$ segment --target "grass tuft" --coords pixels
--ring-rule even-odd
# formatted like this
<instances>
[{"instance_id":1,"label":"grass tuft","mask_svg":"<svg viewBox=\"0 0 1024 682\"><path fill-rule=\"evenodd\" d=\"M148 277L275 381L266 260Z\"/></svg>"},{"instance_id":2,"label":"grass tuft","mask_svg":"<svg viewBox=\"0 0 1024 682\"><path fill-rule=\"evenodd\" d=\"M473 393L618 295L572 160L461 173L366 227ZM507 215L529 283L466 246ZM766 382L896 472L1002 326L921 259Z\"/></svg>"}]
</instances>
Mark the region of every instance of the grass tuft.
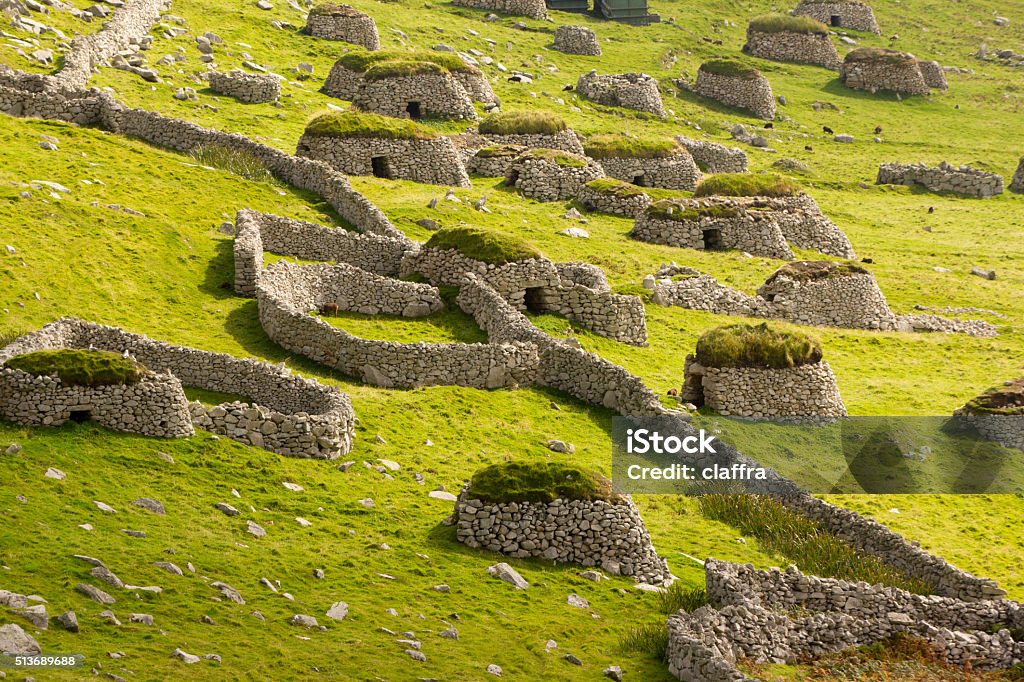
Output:
<instances>
[{"instance_id":1,"label":"grass tuft","mask_svg":"<svg viewBox=\"0 0 1024 682\"><path fill-rule=\"evenodd\" d=\"M574 500L601 500L616 503L624 502L623 498L612 490L611 481L595 471L560 462L546 461L510 462L491 465L478 471L473 475L466 495L467 499L478 499L488 503L533 502L547 503L559 498Z\"/></svg>"},{"instance_id":2,"label":"grass tuft","mask_svg":"<svg viewBox=\"0 0 1024 682\"><path fill-rule=\"evenodd\" d=\"M667 659L668 641L668 631L665 622L653 622L633 626L620 638L619 643L620 648L623 652L644 654L663 662Z\"/></svg>"},{"instance_id":3,"label":"grass tuft","mask_svg":"<svg viewBox=\"0 0 1024 682\"><path fill-rule=\"evenodd\" d=\"M687 587L677 580L667 587L664 591L659 593L659 608L662 613L669 614L677 613L681 610L691 613L709 603L708 593L704 587Z\"/></svg>"},{"instance_id":4,"label":"grass tuft","mask_svg":"<svg viewBox=\"0 0 1024 682\"><path fill-rule=\"evenodd\" d=\"M274 178L271 172L257 156L248 150L236 149L218 144L197 146L191 153L192 158L201 165L215 168L229 172L251 181L266 182L273 182Z\"/></svg>"},{"instance_id":5,"label":"grass tuft","mask_svg":"<svg viewBox=\"0 0 1024 682\"><path fill-rule=\"evenodd\" d=\"M424 247L439 249L454 250L469 258L486 263L498 265L517 261L544 258L540 251L524 239L491 229L463 225L442 229L434 233L426 243Z\"/></svg>"},{"instance_id":6,"label":"grass tuft","mask_svg":"<svg viewBox=\"0 0 1024 682\"><path fill-rule=\"evenodd\" d=\"M57 349L37 351L13 357L5 363L6 367L23 371L36 376L57 376L65 385L90 387L122 384L136 384L145 372L145 368L134 360L113 352L76 349Z\"/></svg>"},{"instance_id":7,"label":"grass tuft","mask_svg":"<svg viewBox=\"0 0 1024 682\"><path fill-rule=\"evenodd\" d=\"M550 112L530 110L532 111L516 111L498 112L490 115L480 121L478 128L479 133L484 134L507 135L519 135L536 134L553 135L567 129L566 122L560 117Z\"/></svg>"},{"instance_id":8,"label":"grass tuft","mask_svg":"<svg viewBox=\"0 0 1024 682\"><path fill-rule=\"evenodd\" d=\"M331 111L317 115L306 125L305 134L319 136L394 139L408 140L419 139L433 139L437 137L436 133L408 119L401 119L370 113L349 110L342 112Z\"/></svg>"},{"instance_id":9,"label":"grass tuft","mask_svg":"<svg viewBox=\"0 0 1024 682\"><path fill-rule=\"evenodd\" d=\"M688 153L685 148L673 139L669 138L644 138L628 136L620 134L603 134L592 136L587 139L584 145L585 154L594 159L611 158L665 158Z\"/></svg>"},{"instance_id":10,"label":"grass tuft","mask_svg":"<svg viewBox=\"0 0 1024 682\"><path fill-rule=\"evenodd\" d=\"M826 25L808 16L796 16L777 13L773 13L756 17L749 22L749 30L765 33L777 33L786 32L823 35L827 35L829 30Z\"/></svg>"},{"instance_id":11,"label":"grass tuft","mask_svg":"<svg viewBox=\"0 0 1024 682\"><path fill-rule=\"evenodd\" d=\"M772 173L721 173L705 177L694 193L693 197L718 196L730 196L749 197L753 196L774 197L787 197L799 195L803 191L798 184L780 175Z\"/></svg>"},{"instance_id":12,"label":"grass tuft","mask_svg":"<svg viewBox=\"0 0 1024 682\"><path fill-rule=\"evenodd\" d=\"M822 347L817 339L803 333L770 328L766 322L758 325L740 324L719 327L704 333L698 340L696 348L697 361L707 367L730 368L756 368L783 369L818 363L822 358Z\"/></svg>"}]
</instances>

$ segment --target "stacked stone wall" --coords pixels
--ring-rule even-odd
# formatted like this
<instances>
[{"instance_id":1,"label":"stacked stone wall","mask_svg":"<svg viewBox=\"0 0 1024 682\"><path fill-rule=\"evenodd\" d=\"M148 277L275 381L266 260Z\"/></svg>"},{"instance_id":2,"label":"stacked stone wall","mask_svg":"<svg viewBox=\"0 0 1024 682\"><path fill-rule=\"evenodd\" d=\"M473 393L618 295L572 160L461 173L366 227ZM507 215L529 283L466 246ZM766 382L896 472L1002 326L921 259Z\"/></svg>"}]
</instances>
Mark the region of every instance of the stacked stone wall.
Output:
<instances>
[{"instance_id":1,"label":"stacked stone wall","mask_svg":"<svg viewBox=\"0 0 1024 682\"><path fill-rule=\"evenodd\" d=\"M803 281L791 277L784 272L780 272L758 289L758 295L771 303L774 316L801 324L859 329L892 330L897 329L897 321L873 276L866 273L855 273L841 276Z\"/></svg>"},{"instance_id":2,"label":"stacked stone wall","mask_svg":"<svg viewBox=\"0 0 1024 682\"><path fill-rule=\"evenodd\" d=\"M372 80L363 78L352 100L354 106L360 110L398 118L439 118L475 120L477 116L471 96L451 73L444 71L440 73L429 73ZM408 111L413 102L419 106L418 112L414 115Z\"/></svg>"},{"instance_id":3,"label":"stacked stone wall","mask_svg":"<svg viewBox=\"0 0 1024 682\"><path fill-rule=\"evenodd\" d=\"M343 4L344 13L319 13L311 12L307 17L307 22L304 30L307 34L324 39L342 41L361 46L369 50L378 50L380 46L378 31L374 21L371 17L348 6Z\"/></svg>"},{"instance_id":4,"label":"stacked stone wall","mask_svg":"<svg viewBox=\"0 0 1024 682\"><path fill-rule=\"evenodd\" d=\"M949 89L948 82L943 68L936 60L919 61L919 67L925 82L930 88L945 90Z\"/></svg>"},{"instance_id":5,"label":"stacked stone wall","mask_svg":"<svg viewBox=\"0 0 1024 682\"><path fill-rule=\"evenodd\" d=\"M626 194L612 190L611 191L594 188L588 185L583 185L576 198L585 210L592 211L633 218L643 213L651 203L651 198L646 194L638 190L634 193Z\"/></svg>"},{"instance_id":6,"label":"stacked stone wall","mask_svg":"<svg viewBox=\"0 0 1024 682\"><path fill-rule=\"evenodd\" d=\"M603 158L598 161L607 175L626 182L636 183L640 186L689 191L693 191L703 176L690 153L684 149L681 152L665 158Z\"/></svg>"},{"instance_id":7,"label":"stacked stone wall","mask_svg":"<svg viewBox=\"0 0 1024 682\"><path fill-rule=\"evenodd\" d=\"M886 91L912 95L928 95L930 91L917 60L907 55L905 60L880 59L876 60L851 60L847 58L842 65L840 78L847 87L871 92Z\"/></svg>"},{"instance_id":8,"label":"stacked stone wall","mask_svg":"<svg viewBox=\"0 0 1024 682\"><path fill-rule=\"evenodd\" d=\"M647 333L645 321L645 309L642 299L636 296L619 295L604 291L595 290L581 284L563 282L557 287L540 289L533 301L536 312L551 312L562 315L599 335L625 343L642 346L647 344Z\"/></svg>"},{"instance_id":9,"label":"stacked stone wall","mask_svg":"<svg viewBox=\"0 0 1024 682\"><path fill-rule=\"evenodd\" d=\"M746 153L740 149L732 148L709 141L689 138L677 135L675 139L689 151L699 169L704 172L711 173L737 173L748 172L748 161Z\"/></svg>"},{"instance_id":10,"label":"stacked stone wall","mask_svg":"<svg viewBox=\"0 0 1024 682\"><path fill-rule=\"evenodd\" d=\"M750 111L759 118L766 120L774 120L776 111L776 102L769 82L760 72L752 75L734 76L719 74L700 68L693 89L695 93L726 105Z\"/></svg>"},{"instance_id":11,"label":"stacked stone wall","mask_svg":"<svg viewBox=\"0 0 1024 682\"><path fill-rule=\"evenodd\" d=\"M393 178L429 184L450 185L466 187L470 186L468 175L451 140L445 136L427 139L401 139L324 136L305 134L299 140L296 156L323 161L341 173L355 175L374 175L374 158L384 158L387 166L386 174Z\"/></svg>"},{"instance_id":12,"label":"stacked stone wall","mask_svg":"<svg viewBox=\"0 0 1024 682\"><path fill-rule=\"evenodd\" d=\"M881 33L871 7L861 2L821 2L817 0L802 0L793 12L795 15L808 16L828 26L833 26L832 17L838 17L837 26L877 34Z\"/></svg>"},{"instance_id":13,"label":"stacked stone wall","mask_svg":"<svg viewBox=\"0 0 1024 682\"><path fill-rule=\"evenodd\" d=\"M596 34L590 28L582 26L564 25L557 28L555 32L553 49L564 53L591 56L601 56L602 52Z\"/></svg>"},{"instance_id":14,"label":"stacked stone wall","mask_svg":"<svg viewBox=\"0 0 1024 682\"><path fill-rule=\"evenodd\" d=\"M551 201L560 201L576 197L587 182L604 176L604 171L596 161L589 158L562 152L571 157L573 164L561 163L527 153L512 161L505 178L505 184L516 187L523 196L544 202Z\"/></svg>"},{"instance_id":15,"label":"stacked stone wall","mask_svg":"<svg viewBox=\"0 0 1024 682\"><path fill-rule=\"evenodd\" d=\"M755 57L777 61L804 63L817 65L837 71L841 68L842 62L835 47L827 34L792 32L765 32L754 30L751 26L747 32L747 42L743 50Z\"/></svg>"},{"instance_id":16,"label":"stacked stone wall","mask_svg":"<svg viewBox=\"0 0 1024 682\"><path fill-rule=\"evenodd\" d=\"M573 130L568 128L553 134L512 134L502 135L486 133L481 135L488 140L488 145L516 145L531 149L553 149L565 151L583 156L584 150L579 138Z\"/></svg>"},{"instance_id":17,"label":"stacked stone wall","mask_svg":"<svg viewBox=\"0 0 1024 682\"><path fill-rule=\"evenodd\" d=\"M227 73L210 72L207 76L211 90L219 94L232 97L243 103L262 103L276 101L280 96L280 80L277 76L261 74L249 74L239 70L235 70Z\"/></svg>"},{"instance_id":18,"label":"stacked stone wall","mask_svg":"<svg viewBox=\"0 0 1024 682\"><path fill-rule=\"evenodd\" d=\"M478 151L468 158L465 164L468 173L488 177L505 177L515 159L528 149L524 146L514 145L509 145L504 148L503 153L490 155L483 155Z\"/></svg>"},{"instance_id":19,"label":"stacked stone wall","mask_svg":"<svg viewBox=\"0 0 1024 682\"><path fill-rule=\"evenodd\" d=\"M461 6L513 15L525 16L534 19L545 19L547 15L547 9L544 0L453 0L453 4Z\"/></svg>"},{"instance_id":20,"label":"stacked stone wall","mask_svg":"<svg viewBox=\"0 0 1024 682\"><path fill-rule=\"evenodd\" d=\"M600 75L593 70L580 76L576 85L576 92L582 97L605 106L619 106L650 113L663 118L667 115L662 103L657 80L646 74L633 72L629 73L608 75Z\"/></svg>"},{"instance_id":21,"label":"stacked stone wall","mask_svg":"<svg viewBox=\"0 0 1024 682\"><path fill-rule=\"evenodd\" d=\"M952 166L944 161L935 167L929 167L924 164L908 164L888 163L880 165L876 181L877 184L920 185L934 192L952 192L976 198L990 198L1004 192L1004 181L1001 175L975 169L968 166Z\"/></svg>"}]
</instances>

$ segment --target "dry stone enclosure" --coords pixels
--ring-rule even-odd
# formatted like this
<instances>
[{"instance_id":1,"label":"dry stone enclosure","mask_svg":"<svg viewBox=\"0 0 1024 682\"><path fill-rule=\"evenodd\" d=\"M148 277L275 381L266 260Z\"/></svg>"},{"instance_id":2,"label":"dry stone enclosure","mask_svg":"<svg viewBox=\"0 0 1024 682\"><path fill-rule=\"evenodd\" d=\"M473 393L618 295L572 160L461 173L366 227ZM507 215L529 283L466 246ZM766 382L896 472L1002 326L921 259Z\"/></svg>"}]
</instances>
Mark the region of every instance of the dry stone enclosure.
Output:
<instances>
[{"instance_id":1,"label":"dry stone enclosure","mask_svg":"<svg viewBox=\"0 0 1024 682\"><path fill-rule=\"evenodd\" d=\"M584 143L585 156L598 160L607 176L642 187L652 187L692 191L701 179L701 173L688 149L676 140L641 139L612 134L591 136Z\"/></svg>"},{"instance_id":2,"label":"dry stone enclosure","mask_svg":"<svg viewBox=\"0 0 1024 682\"><path fill-rule=\"evenodd\" d=\"M802 0L793 12L797 15L810 17L830 27L837 28L846 28L878 34L881 32L870 6L860 0Z\"/></svg>"},{"instance_id":3,"label":"dry stone enclosure","mask_svg":"<svg viewBox=\"0 0 1024 682\"><path fill-rule=\"evenodd\" d=\"M944 161L935 167L929 167L924 164L910 164L888 163L880 165L877 177L876 184L920 185L934 192L951 192L977 198L989 198L1004 193L1004 181L1001 175L976 169L963 165L954 167Z\"/></svg>"},{"instance_id":4,"label":"dry stone enclosure","mask_svg":"<svg viewBox=\"0 0 1024 682\"><path fill-rule=\"evenodd\" d=\"M346 111L323 114L310 122L298 144L296 156L323 161L343 173L443 185L470 186L468 175L451 140L411 121L397 124L391 119L374 114Z\"/></svg>"},{"instance_id":5,"label":"dry stone enclosure","mask_svg":"<svg viewBox=\"0 0 1024 682\"><path fill-rule=\"evenodd\" d=\"M836 50L829 37L828 28L823 24L807 17L795 17L778 14L759 16L750 22L747 32L747 41L743 49L747 53L755 57L777 61L814 64L838 71L842 63Z\"/></svg>"},{"instance_id":6,"label":"dry stone enclosure","mask_svg":"<svg viewBox=\"0 0 1024 682\"><path fill-rule=\"evenodd\" d=\"M748 171L748 160L746 154L743 150L729 147L713 142L689 138L677 135L675 139L688 150L701 171L709 173L743 173Z\"/></svg>"},{"instance_id":7,"label":"dry stone enclosure","mask_svg":"<svg viewBox=\"0 0 1024 682\"><path fill-rule=\"evenodd\" d=\"M954 415L968 420L983 438L997 442L1005 447L1024 450L1024 378L1020 378L984 392L954 412Z\"/></svg>"},{"instance_id":8,"label":"dry stone enclosure","mask_svg":"<svg viewBox=\"0 0 1024 682\"><path fill-rule=\"evenodd\" d=\"M470 174L488 177L505 177L511 167L513 161L527 151L528 147L512 144L501 144L499 145L492 145L478 149L465 163L467 170Z\"/></svg>"},{"instance_id":9,"label":"dry stone enclosure","mask_svg":"<svg viewBox=\"0 0 1024 682\"><path fill-rule=\"evenodd\" d=\"M493 113L481 120L478 126L479 136L489 145L515 145L531 149L555 149L582 155L584 151L579 138L573 130L568 128L564 120L549 111L506 111Z\"/></svg>"},{"instance_id":10,"label":"dry stone enclosure","mask_svg":"<svg viewBox=\"0 0 1024 682\"><path fill-rule=\"evenodd\" d=\"M280 96L280 80L277 76L262 74L248 74L238 69L227 73L209 72L208 79L210 89L219 94L233 97L241 102L250 103L260 103L276 101Z\"/></svg>"},{"instance_id":11,"label":"dry stone enclosure","mask_svg":"<svg viewBox=\"0 0 1024 682\"><path fill-rule=\"evenodd\" d=\"M726 105L749 111L759 118L766 120L775 119L776 105L775 98L768 80L756 69L734 61L726 60L712 60L702 64L698 70L696 81L692 87L693 92Z\"/></svg>"},{"instance_id":12,"label":"dry stone enclosure","mask_svg":"<svg viewBox=\"0 0 1024 682\"><path fill-rule=\"evenodd\" d=\"M515 187L524 196L541 201L560 201L577 196L584 185L590 181L604 176L604 172L600 165L587 157L559 150L543 149L530 149L513 160L505 177L505 184Z\"/></svg>"},{"instance_id":13,"label":"dry stone enclosure","mask_svg":"<svg viewBox=\"0 0 1024 682\"><path fill-rule=\"evenodd\" d=\"M607 75L599 75L595 69L580 76L576 85L576 90L581 97L606 106L620 106L653 114L660 117L666 116L656 79L644 73L631 73Z\"/></svg>"},{"instance_id":14,"label":"dry stone enclosure","mask_svg":"<svg viewBox=\"0 0 1024 682\"><path fill-rule=\"evenodd\" d=\"M601 56L602 52L596 35L592 29L582 26L564 25L557 28L555 32L553 49L564 53L594 56Z\"/></svg>"},{"instance_id":15,"label":"dry stone enclosure","mask_svg":"<svg viewBox=\"0 0 1024 682\"><path fill-rule=\"evenodd\" d=\"M651 203L650 197L637 187L612 178L600 178L587 183L580 189L577 199L585 210L611 214L628 217L635 217L643 212Z\"/></svg>"},{"instance_id":16,"label":"dry stone enclosure","mask_svg":"<svg viewBox=\"0 0 1024 682\"><path fill-rule=\"evenodd\" d=\"M544 0L453 0L453 4L461 6L513 15L525 16L534 19L543 19L547 17L547 8Z\"/></svg>"},{"instance_id":17,"label":"dry stone enclosure","mask_svg":"<svg viewBox=\"0 0 1024 682\"><path fill-rule=\"evenodd\" d=\"M305 32L313 36L331 40L337 40L361 46L369 50L377 50L380 46L379 37L374 20L369 16L348 5L331 2L327 2L313 7L308 14Z\"/></svg>"},{"instance_id":18,"label":"dry stone enclosure","mask_svg":"<svg viewBox=\"0 0 1024 682\"><path fill-rule=\"evenodd\" d=\"M926 82L918 61L913 55L885 48L857 48L846 55L842 65L840 78L847 87L871 92L886 91L911 95L926 95L930 93L930 86Z\"/></svg>"}]
</instances>

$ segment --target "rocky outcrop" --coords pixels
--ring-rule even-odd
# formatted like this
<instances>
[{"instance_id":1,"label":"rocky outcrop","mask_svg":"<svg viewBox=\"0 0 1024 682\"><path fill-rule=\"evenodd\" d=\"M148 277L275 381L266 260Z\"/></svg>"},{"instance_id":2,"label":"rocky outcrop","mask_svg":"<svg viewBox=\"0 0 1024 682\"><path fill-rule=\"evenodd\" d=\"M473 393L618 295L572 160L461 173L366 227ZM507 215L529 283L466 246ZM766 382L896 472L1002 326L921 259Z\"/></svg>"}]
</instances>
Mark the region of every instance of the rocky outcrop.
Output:
<instances>
[{"instance_id":1,"label":"rocky outcrop","mask_svg":"<svg viewBox=\"0 0 1024 682\"><path fill-rule=\"evenodd\" d=\"M227 73L210 72L207 76L211 90L219 94L232 97L243 103L262 103L276 101L280 96L280 80L277 76L261 74L248 74L238 69Z\"/></svg>"},{"instance_id":2,"label":"rocky outcrop","mask_svg":"<svg viewBox=\"0 0 1024 682\"><path fill-rule=\"evenodd\" d=\"M693 92L726 105L750 111L759 118L773 121L776 111L775 99L769 82L761 73L753 69L747 69L735 72L725 72L704 64L698 69L696 82L693 86Z\"/></svg>"},{"instance_id":3,"label":"rocky outcrop","mask_svg":"<svg viewBox=\"0 0 1024 682\"><path fill-rule=\"evenodd\" d=\"M793 12L796 15L808 16L828 26L852 29L877 34L881 33L871 7L864 2L856 1L844 2L840 0L835 1L823 0L802 0Z\"/></svg>"},{"instance_id":4,"label":"rocky outcrop","mask_svg":"<svg viewBox=\"0 0 1024 682\"><path fill-rule=\"evenodd\" d=\"M656 79L646 74L633 72L629 73L608 75L599 75L595 69L580 76L576 85L576 91L581 97L605 106L620 106L653 114L660 117L666 116Z\"/></svg>"},{"instance_id":5,"label":"rocky outcrop","mask_svg":"<svg viewBox=\"0 0 1024 682\"><path fill-rule=\"evenodd\" d=\"M755 57L777 61L812 64L839 71L842 63L838 54L827 33L823 34L786 31L772 32L755 31L751 26L747 32L747 41L744 47L744 51Z\"/></svg>"},{"instance_id":6,"label":"rocky outcrop","mask_svg":"<svg viewBox=\"0 0 1024 682\"><path fill-rule=\"evenodd\" d=\"M592 29L582 26L564 25L557 28L555 32L553 49L565 53L592 56L601 56L602 52L596 35Z\"/></svg>"},{"instance_id":7,"label":"rocky outcrop","mask_svg":"<svg viewBox=\"0 0 1024 682\"><path fill-rule=\"evenodd\" d=\"M514 187L524 196L541 201L560 201L576 197L584 185L590 181L604 176L603 170L597 162L584 156L556 150L546 150L540 149L528 151L512 161L505 178L505 184Z\"/></svg>"},{"instance_id":8,"label":"rocky outcrop","mask_svg":"<svg viewBox=\"0 0 1024 682\"><path fill-rule=\"evenodd\" d=\"M307 34L324 39L342 41L361 46L369 50L377 50L380 46L378 33L374 20L369 16L348 5L329 3L315 8L307 15L307 22L304 30Z\"/></svg>"},{"instance_id":9,"label":"rocky outcrop","mask_svg":"<svg viewBox=\"0 0 1024 682\"><path fill-rule=\"evenodd\" d=\"M374 175L378 177L441 185L470 186L470 182L464 167L450 139L446 137L428 137L408 139L396 139L381 137L358 137L305 134L300 139L295 155L325 162L341 173L356 175Z\"/></svg>"},{"instance_id":10,"label":"rocky outcrop","mask_svg":"<svg viewBox=\"0 0 1024 682\"><path fill-rule=\"evenodd\" d=\"M924 164L910 164L888 163L880 165L877 177L876 184L920 185L934 192L951 192L977 198L990 198L1004 192L1004 181L1001 175L972 168L965 165L955 167L943 161L937 167L929 167Z\"/></svg>"},{"instance_id":11,"label":"rocky outcrop","mask_svg":"<svg viewBox=\"0 0 1024 682\"><path fill-rule=\"evenodd\" d=\"M513 15L525 16L534 19L545 19L547 15L545 0L453 0L453 4L461 6Z\"/></svg>"}]
</instances>

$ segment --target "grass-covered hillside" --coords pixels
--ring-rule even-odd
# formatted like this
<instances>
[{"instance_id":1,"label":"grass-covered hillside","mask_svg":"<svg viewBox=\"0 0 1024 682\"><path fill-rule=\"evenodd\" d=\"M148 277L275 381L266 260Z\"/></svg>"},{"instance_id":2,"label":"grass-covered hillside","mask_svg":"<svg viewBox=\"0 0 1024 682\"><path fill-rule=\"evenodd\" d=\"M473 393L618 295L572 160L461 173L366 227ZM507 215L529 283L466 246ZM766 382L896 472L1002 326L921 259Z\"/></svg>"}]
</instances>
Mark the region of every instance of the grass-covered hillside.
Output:
<instances>
[{"instance_id":1,"label":"grass-covered hillside","mask_svg":"<svg viewBox=\"0 0 1024 682\"><path fill-rule=\"evenodd\" d=\"M87 665L127 679L484 680L488 664L500 665L507 679L595 680L608 665L621 665L628 680L670 680L662 661L629 645L631 628L664 622L663 601L622 577L596 583L579 578L580 567L511 559L461 545L444 521L454 505L427 495L442 486L454 495L484 467L511 462L547 463L610 475L611 411L531 387L486 391L449 387L397 390L374 388L285 351L269 340L259 324L256 301L233 295L232 239L217 229L243 207L324 224L341 224L321 198L248 172L252 180L222 169L217 154L192 158L98 130L0 115L0 341L67 315L199 348L278 362L348 392L359 420L352 464L286 458L201 432L188 440L162 441L113 433L90 424L28 429L0 421L0 590L41 595L51 616L74 609L82 626L76 635L55 625L36 636L47 653L85 653ZM846 90L827 69L741 57L751 18L789 8L770 1L650 0L664 23L636 28L553 11L551 23L433 3L351 1L376 20L383 48L409 54L443 44L491 58L481 64L506 112L532 111L529 117L493 119L494 131L558 132L564 123L585 137L629 134L638 140L604 145L629 150L659 150L678 134L745 147L753 173L778 172L769 184L802 187L849 238L898 315L954 307L998 325L997 338L816 328L812 331L852 415L947 415L983 391L1024 374L1024 195L975 200L873 183L880 162L967 163L1011 177L1024 148L1022 71L971 57L983 41L990 51L1024 46L1024 9L992 0L875 2L883 36L847 32L862 47L889 47L971 71L948 74L950 90L911 98ZM288 2L263 11L251 0L172 0L164 25L188 30L173 40L156 28L147 64L182 49L185 61L156 67L161 83L105 66L90 81L126 103L250 137L291 153L312 118L349 103L318 93L332 65L350 46L300 34L305 15ZM602 266L614 290L635 292L645 275L674 260L751 294L782 262L733 252L703 252L631 241L632 219L585 212L586 225L563 216L574 202L539 203L524 199L499 178L473 178L473 187L455 190L460 202L441 200L448 188L355 176L351 182L412 239L446 245L452 234L498 234L478 247L500 261L508 250ZM829 497L878 520L966 570L998 580L1013 598L1024 599L1024 498L1020 495ZM651 495L635 499L655 545L685 589L703 585L702 557L811 569L801 546L728 521L692 499ZM663 396L682 383L684 359L706 331L745 320L647 303L648 347L634 347L601 338L551 314L533 320L546 332L576 337L585 349L624 366ZM702 62L739 58L758 69L785 100L773 126L679 89L673 79L693 79ZM471 318L450 309L415 320L350 314L324 319L362 337L403 341L484 341ZM206 90L195 37L209 30L224 38L212 47L218 71L253 62L285 77L280 104L241 104ZM563 88L593 68L604 74L641 70L659 79L668 119L590 103ZM104 607L73 591L92 568L73 554L96 556L128 584L163 587L161 594L110 589L118 602ZM549 49L557 24L589 25L601 40L602 58L568 55ZM472 123L426 121L412 128L392 122L394 136L464 132ZM70 35L99 28L53 9L35 18ZM331 114L318 120L324 134L353 133L377 122ZM504 559L532 584L522 592L487 575L486 567ZM42 74L55 68L28 61L4 38L0 63ZM767 138L769 151L730 141L729 127L738 123ZM5 33L52 48L59 66L61 43L14 28L1 18ZM223 658L188 666L170 656L175 649ZM140 497L157 498L168 512L158 516L131 504ZM216 580L238 589L246 604L220 600ZM326 632L288 623L295 613L316 616ZM740 195L746 182L728 178L705 185ZM400 639L419 641L427 662L413 661ZM40 672L35 679L81 680L81 672ZM574 453L556 454L544 445L551 438L572 443ZM338 600L350 607L343 622L323 615ZM784 157L807 165L798 173L773 166ZM823 127L855 136L852 144L836 143ZM994 281L970 275L972 265L997 271ZM179 577L152 565L163 560L186 569ZM571 225L585 228L587 240L558 234ZM128 622L131 613L152 614L154 626ZM196 101L174 99L181 86L198 90ZM29 623L0 606L0 623ZM267 529L262 539L246 532L246 519ZM107 624L98 614L109 607L124 625ZM571 592L587 599L588 610L566 604ZM220 501L242 512L230 518L213 507ZM531 83L508 81L512 70L531 74ZM56 139L57 152L40 148L45 135ZM797 251L798 260L820 260L818 252ZM48 467L67 474L63 481L45 476ZM854 48L831 37L842 56ZM459 640L438 636L455 626ZM473 209L484 196L489 213Z\"/></svg>"}]
</instances>

